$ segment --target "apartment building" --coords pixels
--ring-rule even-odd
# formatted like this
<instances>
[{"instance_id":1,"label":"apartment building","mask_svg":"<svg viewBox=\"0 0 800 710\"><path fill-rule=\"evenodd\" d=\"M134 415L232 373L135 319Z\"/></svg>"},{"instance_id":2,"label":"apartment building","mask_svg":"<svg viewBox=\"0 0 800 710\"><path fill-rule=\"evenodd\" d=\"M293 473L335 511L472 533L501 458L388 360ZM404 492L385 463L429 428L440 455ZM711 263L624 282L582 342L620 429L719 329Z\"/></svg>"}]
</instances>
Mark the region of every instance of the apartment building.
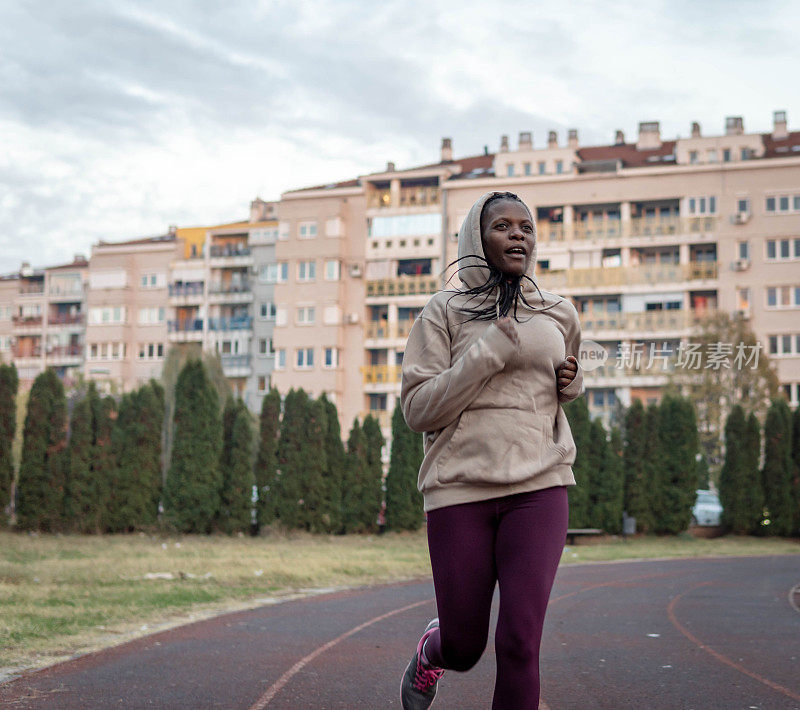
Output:
<instances>
[{"instance_id":1,"label":"apartment building","mask_svg":"<svg viewBox=\"0 0 800 710\"><path fill-rule=\"evenodd\" d=\"M84 368L85 376L96 381L103 391L129 391L154 378L159 378L169 345L168 332L168 281L171 263L182 254L183 243L172 231L166 235L112 243L102 241L93 246L89 264L86 303L87 318Z\"/></svg>"},{"instance_id":2,"label":"apartment building","mask_svg":"<svg viewBox=\"0 0 800 710\"><path fill-rule=\"evenodd\" d=\"M617 402L658 400L680 342L686 343L698 318L719 309L746 319L775 362L783 390L793 405L798 403L800 372L800 132L789 132L785 112L775 112L772 132L746 134L741 117L726 118L724 134L705 136L694 122L686 139L662 140L658 122L641 122L636 142L628 142L619 130L612 145L581 147L577 130L570 130L563 145L554 131L536 148L530 132L521 132L515 150L503 135L498 152L454 160L451 140L443 139L439 163L399 171L390 163L384 171L341 183L285 193L280 203L281 225L277 252L278 295L294 320L276 327L276 347L284 364L274 380L282 392L294 386L337 392L340 408L350 413L373 411L386 428L399 391L403 346L413 320L432 293L442 286L441 272L457 257L457 229L473 201L487 190L511 190L520 195L537 215L539 249L536 277L540 287L571 298L581 315L584 338L598 341L610 355L605 366L587 373L586 386L591 415L610 420ZM345 242L337 257L347 261L338 302L347 325L362 320L361 338L344 324L337 330L312 327L307 308L318 306L319 296L300 264L328 240L302 231L304 224L318 225L345 209ZM315 358L321 344L332 339L344 335L339 356L341 374L326 373ZM638 351L644 356L633 363L620 363L620 353ZM363 295L359 283L361 259L364 265Z\"/></svg>"},{"instance_id":3,"label":"apartment building","mask_svg":"<svg viewBox=\"0 0 800 710\"><path fill-rule=\"evenodd\" d=\"M15 363L23 386L29 386L35 377L47 367L53 367L66 382L72 382L83 363L85 282L88 264L83 256L77 255L72 263L36 270L25 262L18 273L0 277L0 359Z\"/></svg>"}]
</instances>

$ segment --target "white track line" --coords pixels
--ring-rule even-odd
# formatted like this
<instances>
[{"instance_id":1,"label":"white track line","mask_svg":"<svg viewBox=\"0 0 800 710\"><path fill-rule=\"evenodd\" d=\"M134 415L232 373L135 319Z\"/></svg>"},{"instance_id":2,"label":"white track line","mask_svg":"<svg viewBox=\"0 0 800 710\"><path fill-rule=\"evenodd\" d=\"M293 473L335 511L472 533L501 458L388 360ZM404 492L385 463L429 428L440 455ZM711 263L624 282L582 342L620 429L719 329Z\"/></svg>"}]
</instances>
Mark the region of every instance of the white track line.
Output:
<instances>
[{"instance_id":1,"label":"white track line","mask_svg":"<svg viewBox=\"0 0 800 710\"><path fill-rule=\"evenodd\" d=\"M376 623L395 615L435 601L431 598L402 607L372 619L359 625L321 646L300 660L288 670L251 706L249 710L264 710L277 694L291 679L295 675L318 656L347 638Z\"/></svg>"}]
</instances>

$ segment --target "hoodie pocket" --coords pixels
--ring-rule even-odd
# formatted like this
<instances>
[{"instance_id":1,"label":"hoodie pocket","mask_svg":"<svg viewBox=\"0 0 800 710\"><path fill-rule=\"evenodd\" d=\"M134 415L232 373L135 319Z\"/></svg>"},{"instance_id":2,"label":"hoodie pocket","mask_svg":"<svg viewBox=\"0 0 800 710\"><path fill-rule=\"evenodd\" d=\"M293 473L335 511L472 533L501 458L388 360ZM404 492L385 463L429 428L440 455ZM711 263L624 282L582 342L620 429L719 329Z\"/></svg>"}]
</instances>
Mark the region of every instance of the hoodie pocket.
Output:
<instances>
[{"instance_id":1,"label":"hoodie pocket","mask_svg":"<svg viewBox=\"0 0 800 710\"><path fill-rule=\"evenodd\" d=\"M461 415L456 428L450 440L438 458L436 476L439 483L456 483L497 484L522 482L560 462L564 451L552 442L552 422L548 416L520 409L500 408L466 409Z\"/></svg>"}]
</instances>

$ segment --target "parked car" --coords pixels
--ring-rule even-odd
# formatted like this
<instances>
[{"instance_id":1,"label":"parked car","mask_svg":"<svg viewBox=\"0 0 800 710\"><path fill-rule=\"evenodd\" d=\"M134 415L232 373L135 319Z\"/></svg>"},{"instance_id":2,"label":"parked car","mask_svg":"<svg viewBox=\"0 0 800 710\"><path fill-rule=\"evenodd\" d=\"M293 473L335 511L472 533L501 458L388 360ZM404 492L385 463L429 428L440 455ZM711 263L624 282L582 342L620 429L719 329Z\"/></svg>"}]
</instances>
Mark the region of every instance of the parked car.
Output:
<instances>
[{"instance_id":1,"label":"parked car","mask_svg":"<svg viewBox=\"0 0 800 710\"><path fill-rule=\"evenodd\" d=\"M691 524L697 526L719 526L721 523L721 514L723 509L718 496L715 492L708 490L696 490L697 498L692 510L692 517Z\"/></svg>"}]
</instances>

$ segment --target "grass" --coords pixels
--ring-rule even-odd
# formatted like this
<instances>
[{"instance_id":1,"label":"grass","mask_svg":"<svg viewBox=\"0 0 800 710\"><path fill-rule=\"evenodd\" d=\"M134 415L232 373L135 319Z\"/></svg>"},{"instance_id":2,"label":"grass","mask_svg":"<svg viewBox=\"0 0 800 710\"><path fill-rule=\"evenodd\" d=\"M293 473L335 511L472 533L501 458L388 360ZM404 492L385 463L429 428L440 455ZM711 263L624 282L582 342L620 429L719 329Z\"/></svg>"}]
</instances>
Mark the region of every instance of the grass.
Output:
<instances>
[{"instance_id":1,"label":"grass","mask_svg":"<svg viewBox=\"0 0 800 710\"><path fill-rule=\"evenodd\" d=\"M225 610L264 603L265 599L292 595L313 589L381 583L426 576L430 570L424 533L336 537L302 535L249 537L47 536L0 533L0 667L19 668L45 665L73 654L116 643L167 624L172 625ZM650 557L687 557L713 555L787 554L800 552L798 541L730 536L714 539L697 539L687 534L671 538L643 537L626 540L605 538L565 548L562 564Z\"/></svg>"}]
</instances>

